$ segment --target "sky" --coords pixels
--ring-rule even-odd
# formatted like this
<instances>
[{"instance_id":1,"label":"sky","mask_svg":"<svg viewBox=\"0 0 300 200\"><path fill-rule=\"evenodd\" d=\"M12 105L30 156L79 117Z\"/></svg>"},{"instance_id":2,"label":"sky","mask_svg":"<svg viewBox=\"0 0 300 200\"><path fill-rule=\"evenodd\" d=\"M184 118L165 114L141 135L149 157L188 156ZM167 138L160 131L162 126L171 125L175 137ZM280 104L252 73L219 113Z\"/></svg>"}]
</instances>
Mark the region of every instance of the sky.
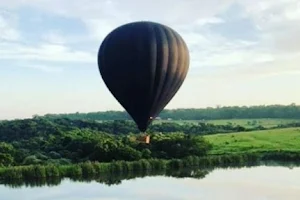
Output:
<instances>
[{"instance_id":1,"label":"sky","mask_svg":"<svg viewBox=\"0 0 300 200\"><path fill-rule=\"evenodd\" d=\"M0 0L0 119L26 118L36 114L86 112L113 110L124 110L108 90L101 78L97 63L97 54L103 38L115 28L126 23L144 20L157 22L170 26L180 34L186 42L190 52L190 69L184 83L176 95L166 108L199 108L211 106L215 106L287 104L300 102L300 94L299 90L300 82L300 37L296 34L300 34L300 0L182 0L153 0L149 1L131 0Z\"/></svg>"}]
</instances>

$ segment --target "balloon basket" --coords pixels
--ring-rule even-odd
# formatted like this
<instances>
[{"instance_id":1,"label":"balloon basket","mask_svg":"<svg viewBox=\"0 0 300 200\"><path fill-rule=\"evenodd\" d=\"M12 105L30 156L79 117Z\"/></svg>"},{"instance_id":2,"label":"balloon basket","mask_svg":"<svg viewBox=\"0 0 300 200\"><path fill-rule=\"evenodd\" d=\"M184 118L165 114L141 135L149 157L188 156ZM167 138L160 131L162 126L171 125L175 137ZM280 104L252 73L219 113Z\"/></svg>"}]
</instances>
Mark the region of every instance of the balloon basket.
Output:
<instances>
[{"instance_id":1,"label":"balloon basket","mask_svg":"<svg viewBox=\"0 0 300 200\"><path fill-rule=\"evenodd\" d=\"M144 134L139 135L141 136L137 136L136 140L141 143L150 144L150 135L144 133Z\"/></svg>"}]
</instances>

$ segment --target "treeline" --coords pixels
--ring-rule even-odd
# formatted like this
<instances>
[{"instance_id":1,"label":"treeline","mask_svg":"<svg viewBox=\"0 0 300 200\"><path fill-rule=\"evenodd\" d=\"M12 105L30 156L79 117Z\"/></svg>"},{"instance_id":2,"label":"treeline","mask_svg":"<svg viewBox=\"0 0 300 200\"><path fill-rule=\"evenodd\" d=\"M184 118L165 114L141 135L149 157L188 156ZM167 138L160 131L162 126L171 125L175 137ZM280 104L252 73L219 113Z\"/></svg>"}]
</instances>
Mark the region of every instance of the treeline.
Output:
<instances>
[{"instance_id":1,"label":"treeline","mask_svg":"<svg viewBox=\"0 0 300 200\"><path fill-rule=\"evenodd\" d=\"M114 135L118 135L139 134L140 132L137 128L136 124L132 121L124 120L119 120L99 122L90 120L73 120L66 118L44 119L46 118L33 118L35 119L13 120L0 122L0 141L15 141L23 139L27 140L33 137L46 137L60 135L65 132L80 130L85 129L90 129L90 130L108 133ZM229 123L225 125L218 125L200 122L198 123L184 123L182 124L170 122L159 123L150 125L147 133L162 133L166 134L174 132L181 132L186 134L201 135L220 133L224 133L246 131L264 129L266 129L259 125L252 128L246 128L242 126Z\"/></svg>"},{"instance_id":2,"label":"treeline","mask_svg":"<svg viewBox=\"0 0 300 200\"><path fill-rule=\"evenodd\" d=\"M212 107L197 109L172 109L170 110L166 109L161 112L159 116L162 119L185 120L203 120L226 119L243 119L247 118L251 119L264 118L290 118L296 119L300 118L300 106L293 104L288 105L270 105L248 106L236 106L222 107L212 108ZM64 114L47 114L42 117L49 118L66 118L73 119L96 120L128 120L132 118L126 112L118 111L107 111L105 112L76 113Z\"/></svg>"}]
</instances>

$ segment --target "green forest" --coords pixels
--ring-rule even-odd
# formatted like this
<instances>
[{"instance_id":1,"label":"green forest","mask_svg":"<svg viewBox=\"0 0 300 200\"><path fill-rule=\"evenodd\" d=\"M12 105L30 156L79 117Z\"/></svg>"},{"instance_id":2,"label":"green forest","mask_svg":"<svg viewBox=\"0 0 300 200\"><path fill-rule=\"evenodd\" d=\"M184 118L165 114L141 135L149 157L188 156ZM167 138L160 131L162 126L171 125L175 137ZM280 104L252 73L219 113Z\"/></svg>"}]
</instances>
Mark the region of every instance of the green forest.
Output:
<instances>
[{"instance_id":1,"label":"green forest","mask_svg":"<svg viewBox=\"0 0 300 200\"><path fill-rule=\"evenodd\" d=\"M98 113L96 119L86 119L90 114L79 114L35 116L29 119L4 120L0 121L0 177L2 169L8 169L15 166L69 166L89 162L101 163L128 162L138 162L142 160L141 165L146 161L156 163L155 159L161 160L171 166L175 166L173 160L185 160L190 157L199 159L204 158L211 164L208 157L213 158L214 163L223 162L227 163L243 162L244 156L248 159L253 157L252 153L274 153L272 154L262 154L267 158L279 158L283 160L300 160L298 142L300 122L297 118L299 106L292 105L287 106L274 106L264 107L265 111L257 109L258 107L249 108L237 107L213 109L209 115L209 109L199 110L193 109L164 111L163 116L174 119L185 119L182 124L175 120L164 121L150 125L147 134L151 136L149 145L136 139L142 135L132 120L119 119L113 112ZM212 119L229 119L228 123L209 122L198 120L196 116L206 116ZM273 119L278 115L278 125L269 126L266 119ZM248 119L241 124L229 122L234 115L236 119ZM223 156L230 156L223 158L214 158L210 156ZM105 116L111 120L99 120ZM236 114L229 115L229 110ZM288 147L285 143L294 144ZM194 116L191 121L186 120ZM279 123L280 119L285 123ZM273 141L271 146L269 141ZM249 117L256 116L256 118Z\"/></svg>"},{"instance_id":2,"label":"green forest","mask_svg":"<svg viewBox=\"0 0 300 200\"><path fill-rule=\"evenodd\" d=\"M181 130L189 128L201 128L201 126L193 125L190 127L181 126L176 124L157 125L151 128L158 131L148 132L151 136L151 144L146 144L133 140L138 133L133 122L123 121L116 121L101 123L89 121L62 119L56 119L52 120L40 118L42 119L34 119L3 121L0 124L0 158L0 164L5 166L14 165L46 164L53 163L66 164L82 162L88 160L92 161L107 162L118 160L132 161L144 158L160 158L164 159L177 158L182 158L191 155L202 156L209 150L210 146L202 137L197 137L193 135L185 133ZM167 132L171 134L164 134L160 131Z\"/></svg>"}]
</instances>

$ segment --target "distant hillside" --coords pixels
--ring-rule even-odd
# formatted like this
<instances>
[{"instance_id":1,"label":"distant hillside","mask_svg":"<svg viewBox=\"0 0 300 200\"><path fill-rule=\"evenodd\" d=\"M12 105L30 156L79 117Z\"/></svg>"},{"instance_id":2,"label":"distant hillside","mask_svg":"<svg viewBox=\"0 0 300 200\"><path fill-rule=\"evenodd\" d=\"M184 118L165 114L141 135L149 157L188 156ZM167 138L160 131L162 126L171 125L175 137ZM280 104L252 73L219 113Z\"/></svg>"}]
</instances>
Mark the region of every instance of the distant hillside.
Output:
<instances>
[{"instance_id":1,"label":"distant hillside","mask_svg":"<svg viewBox=\"0 0 300 200\"><path fill-rule=\"evenodd\" d=\"M210 108L212 107L197 109L181 109L163 110L159 116L162 119L166 119L170 118L174 120L200 120L233 119L242 119L275 118L279 118L300 119L300 106L293 104L288 105L271 105L247 106L236 106L226 107ZM47 114L43 117L50 118L60 118L62 117L71 119L92 120L124 120L131 119L127 112L123 111L108 111L104 112L77 113L63 114Z\"/></svg>"}]
</instances>

